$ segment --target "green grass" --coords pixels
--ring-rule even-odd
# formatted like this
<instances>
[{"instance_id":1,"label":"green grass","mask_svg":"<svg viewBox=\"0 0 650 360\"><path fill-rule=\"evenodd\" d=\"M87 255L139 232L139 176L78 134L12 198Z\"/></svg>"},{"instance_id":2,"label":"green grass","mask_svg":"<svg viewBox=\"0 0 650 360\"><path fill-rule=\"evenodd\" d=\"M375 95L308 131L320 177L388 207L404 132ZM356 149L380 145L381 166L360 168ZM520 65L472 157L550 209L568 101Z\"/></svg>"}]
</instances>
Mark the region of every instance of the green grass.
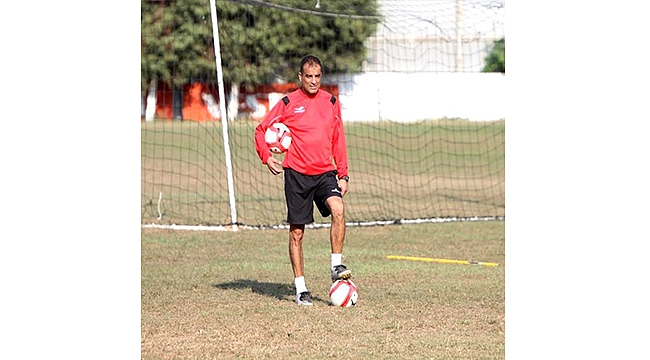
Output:
<instances>
[{"instance_id":1,"label":"green grass","mask_svg":"<svg viewBox=\"0 0 650 360\"><path fill-rule=\"evenodd\" d=\"M327 296L329 285L329 229L307 229L304 241L306 283L313 295L314 306L307 308L294 305L293 277L288 258L288 236L286 230L244 230L236 232L191 232L143 229L141 235L141 289L142 293L141 344L141 359L276 359L299 358L327 359L505 359L505 222L493 221L358 227L348 227L343 261L353 270L353 279L359 288L359 301L355 307L346 309L329 306ZM399 255L497 262L498 267L429 263L386 259L386 255Z\"/></svg>"}]
</instances>

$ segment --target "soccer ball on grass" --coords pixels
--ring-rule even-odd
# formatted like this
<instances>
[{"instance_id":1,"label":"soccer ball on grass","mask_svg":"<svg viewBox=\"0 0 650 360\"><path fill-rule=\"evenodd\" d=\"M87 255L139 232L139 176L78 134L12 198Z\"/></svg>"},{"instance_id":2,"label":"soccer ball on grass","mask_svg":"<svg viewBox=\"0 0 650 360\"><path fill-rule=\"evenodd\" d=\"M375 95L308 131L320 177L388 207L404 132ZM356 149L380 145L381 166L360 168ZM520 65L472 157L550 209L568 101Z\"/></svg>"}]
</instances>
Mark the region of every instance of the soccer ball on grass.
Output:
<instances>
[{"instance_id":1,"label":"soccer ball on grass","mask_svg":"<svg viewBox=\"0 0 650 360\"><path fill-rule=\"evenodd\" d=\"M338 280L333 283L330 289L329 293L330 301L334 306L343 307L350 307L356 305L358 298L358 291L356 285L349 279L344 280Z\"/></svg>"}]
</instances>

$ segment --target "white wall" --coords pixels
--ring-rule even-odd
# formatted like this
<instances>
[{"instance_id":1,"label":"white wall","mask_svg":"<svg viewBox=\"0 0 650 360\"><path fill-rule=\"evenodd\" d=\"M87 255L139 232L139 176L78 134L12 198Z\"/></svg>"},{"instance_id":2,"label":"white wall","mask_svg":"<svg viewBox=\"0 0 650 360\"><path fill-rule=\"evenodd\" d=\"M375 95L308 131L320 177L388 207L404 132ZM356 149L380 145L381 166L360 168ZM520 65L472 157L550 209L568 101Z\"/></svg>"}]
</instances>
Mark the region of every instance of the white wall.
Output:
<instances>
[{"instance_id":1,"label":"white wall","mask_svg":"<svg viewBox=\"0 0 650 360\"><path fill-rule=\"evenodd\" d=\"M382 73L365 73L338 81L343 121L375 121L381 119L402 122L430 119L457 118L479 121L487 121L505 119L505 74L495 73L401 73L386 72Z\"/></svg>"}]
</instances>

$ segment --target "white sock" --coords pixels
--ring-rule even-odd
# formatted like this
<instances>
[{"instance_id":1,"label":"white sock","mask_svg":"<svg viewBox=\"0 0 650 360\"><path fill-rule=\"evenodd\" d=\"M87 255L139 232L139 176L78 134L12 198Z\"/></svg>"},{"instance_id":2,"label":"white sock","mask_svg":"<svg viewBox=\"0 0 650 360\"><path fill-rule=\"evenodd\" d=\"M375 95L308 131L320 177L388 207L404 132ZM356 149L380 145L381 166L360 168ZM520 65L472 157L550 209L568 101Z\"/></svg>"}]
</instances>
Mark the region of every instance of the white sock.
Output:
<instances>
[{"instance_id":1,"label":"white sock","mask_svg":"<svg viewBox=\"0 0 650 360\"><path fill-rule=\"evenodd\" d=\"M331 256L331 267L333 268L338 265L341 265L342 263L342 254L336 254L332 253Z\"/></svg>"},{"instance_id":2,"label":"white sock","mask_svg":"<svg viewBox=\"0 0 650 360\"><path fill-rule=\"evenodd\" d=\"M294 279L294 281L296 290L296 294L300 294L300 293L308 291L305 284L305 280L304 276L301 276Z\"/></svg>"}]
</instances>

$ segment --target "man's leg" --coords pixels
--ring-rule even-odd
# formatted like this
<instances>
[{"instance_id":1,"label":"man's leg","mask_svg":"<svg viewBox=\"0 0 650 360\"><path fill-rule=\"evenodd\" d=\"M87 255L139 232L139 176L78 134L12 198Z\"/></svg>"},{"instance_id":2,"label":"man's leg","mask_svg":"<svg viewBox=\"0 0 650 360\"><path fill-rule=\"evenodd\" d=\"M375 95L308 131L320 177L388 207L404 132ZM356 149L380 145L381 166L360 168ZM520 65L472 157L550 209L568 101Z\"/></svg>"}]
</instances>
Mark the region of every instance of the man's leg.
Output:
<instances>
[{"instance_id":1,"label":"man's leg","mask_svg":"<svg viewBox=\"0 0 650 360\"><path fill-rule=\"evenodd\" d=\"M291 264L293 269L294 277L296 278L304 276L304 267L303 258L302 243L304 232L305 225L297 225L291 224L289 232L289 253Z\"/></svg>"},{"instance_id":2,"label":"man's leg","mask_svg":"<svg viewBox=\"0 0 650 360\"><path fill-rule=\"evenodd\" d=\"M312 301L305 283L304 272L304 267L302 247L302 243L305 225L297 225L291 224L289 232L289 255L294 275L294 282L296 289L296 303L300 305L312 305Z\"/></svg>"},{"instance_id":3,"label":"man's leg","mask_svg":"<svg viewBox=\"0 0 650 360\"><path fill-rule=\"evenodd\" d=\"M330 196L325 202L331 213L330 244L331 242L331 275L332 281L340 279L347 279L351 277L351 271L346 268L342 263L342 253L344 245L345 233L346 230L344 204L342 198L337 196Z\"/></svg>"},{"instance_id":4,"label":"man's leg","mask_svg":"<svg viewBox=\"0 0 650 360\"><path fill-rule=\"evenodd\" d=\"M334 254L341 254L344 246L345 230L345 223L344 206L342 198L337 196L330 196L325 202L331 213L331 225L330 232L331 252Z\"/></svg>"}]
</instances>

